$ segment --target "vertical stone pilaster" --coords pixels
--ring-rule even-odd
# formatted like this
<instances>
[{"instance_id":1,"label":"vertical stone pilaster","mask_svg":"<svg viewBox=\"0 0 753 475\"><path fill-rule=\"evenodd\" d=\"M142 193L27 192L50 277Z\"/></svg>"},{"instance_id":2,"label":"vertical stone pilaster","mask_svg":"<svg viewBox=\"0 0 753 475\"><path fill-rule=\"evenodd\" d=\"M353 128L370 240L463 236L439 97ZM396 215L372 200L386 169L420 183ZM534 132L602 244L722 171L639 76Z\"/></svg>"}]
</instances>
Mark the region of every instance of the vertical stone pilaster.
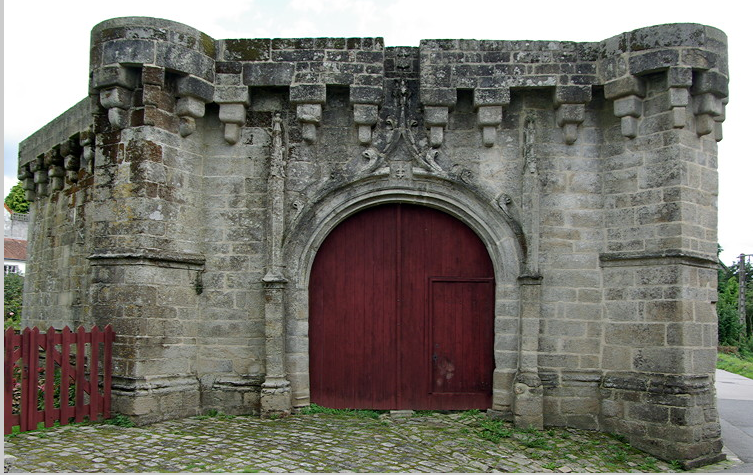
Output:
<instances>
[{"instance_id":1,"label":"vertical stone pilaster","mask_svg":"<svg viewBox=\"0 0 753 475\"><path fill-rule=\"evenodd\" d=\"M274 414L289 414L292 409L292 396L290 384L287 378L284 361L285 356L284 329L285 322L284 305L285 289L287 281L283 276L282 251L282 241L284 221L284 190L285 168L282 122L281 116L278 112L273 118L270 166L268 180L268 257L267 272L263 279L265 303L264 307L265 323L265 351L266 373L261 390L261 415L266 416Z\"/></svg>"},{"instance_id":2,"label":"vertical stone pilaster","mask_svg":"<svg viewBox=\"0 0 753 475\"><path fill-rule=\"evenodd\" d=\"M541 314L541 276L535 275L525 275L519 277L520 291L520 341L518 373L515 378L513 415L516 426L542 429L544 421L543 400L543 387L538 372L538 360L539 334Z\"/></svg>"}]
</instances>

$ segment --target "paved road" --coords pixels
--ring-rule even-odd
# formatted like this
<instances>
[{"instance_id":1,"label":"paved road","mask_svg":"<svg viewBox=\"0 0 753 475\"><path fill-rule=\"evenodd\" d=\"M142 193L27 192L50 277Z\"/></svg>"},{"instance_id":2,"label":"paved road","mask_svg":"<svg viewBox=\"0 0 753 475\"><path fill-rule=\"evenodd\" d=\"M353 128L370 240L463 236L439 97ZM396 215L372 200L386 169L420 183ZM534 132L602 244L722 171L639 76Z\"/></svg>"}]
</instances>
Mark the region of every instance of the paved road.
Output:
<instances>
[{"instance_id":1,"label":"paved road","mask_svg":"<svg viewBox=\"0 0 753 475\"><path fill-rule=\"evenodd\" d=\"M753 379L746 378L723 370L716 370L716 384L718 404L723 440L726 448L744 463L730 468L726 471L738 473L753 473Z\"/></svg>"}]
</instances>

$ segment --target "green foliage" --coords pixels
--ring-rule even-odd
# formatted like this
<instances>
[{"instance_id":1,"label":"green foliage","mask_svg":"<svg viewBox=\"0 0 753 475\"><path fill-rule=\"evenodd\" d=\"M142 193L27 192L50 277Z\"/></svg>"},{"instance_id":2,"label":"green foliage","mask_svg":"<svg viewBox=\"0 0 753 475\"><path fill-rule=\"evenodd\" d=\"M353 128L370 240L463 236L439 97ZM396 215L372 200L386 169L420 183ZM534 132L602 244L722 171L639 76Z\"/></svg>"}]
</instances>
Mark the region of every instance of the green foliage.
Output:
<instances>
[{"instance_id":1,"label":"green foliage","mask_svg":"<svg viewBox=\"0 0 753 475\"><path fill-rule=\"evenodd\" d=\"M741 354L737 355L718 353L717 368L747 377L753 379L753 354L746 354L741 352Z\"/></svg>"},{"instance_id":2,"label":"green foliage","mask_svg":"<svg viewBox=\"0 0 753 475\"><path fill-rule=\"evenodd\" d=\"M25 197L25 191L20 181L12 188L7 196L6 196L4 201L13 212L18 213L27 213L29 210L29 203Z\"/></svg>"},{"instance_id":3,"label":"green foliage","mask_svg":"<svg viewBox=\"0 0 753 475\"><path fill-rule=\"evenodd\" d=\"M656 466L657 460L652 457L646 457L643 463L638 466L639 470L650 472L659 472L657 465Z\"/></svg>"},{"instance_id":4,"label":"green foliage","mask_svg":"<svg viewBox=\"0 0 753 475\"><path fill-rule=\"evenodd\" d=\"M481 438L488 440L495 443L499 442L504 438L508 438L512 436L513 430L507 427L507 424L501 420L482 420L480 423L482 429L480 434Z\"/></svg>"},{"instance_id":5,"label":"green foliage","mask_svg":"<svg viewBox=\"0 0 753 475\"><path fill-rule=\"evenodd\" d=\"M309 415L316 414L320 414L343 415L375 419L379 418L381 414L386 411L367 410L339 409L328 408L312 403L311 405L301 409L301 414Z\"/></svg>"},{"instance_id":6,"label":"green foliage","mask_svg":"<svg viewBox=\"0 0 753 475\"><path fill-rule=\"evenodd\" d=\"M683 471L685 470L683 465L682 462L681 462L677 460L672 460L671 462L670 460L670 465L673 470L679 471Z\"/></svg>"},{"instance_id":7,"label":"green foliage","mask_svg":"<svg viewBox=\"0 0 753 475\"><path fill-rule=\"evenodd\" d=\"M720 279L718 287L717 316L718 314L718 342L722 345L737 345L742 328L739 322L738 313L738 299L739 285L737 276L732 276L724 280Z\"/></svg>"},{"instance_id":8,"label":"green foliage","mask_svg":"<svg viewBox=\"0 0 753 475\"><path fill-rule=\"evenodd\" d=\"M521 439L521 443L526 447L531 448L538 448L548 450L553 450L553 446L550 444L546 438L534 436L529 436Z\"/></svg>"},{"instance_id":9,"label":"green foliage","mask_svg":"<svg viewBox=\"0 0 753 475\"><path fill-rule=\"evenodd\" d=\"M134 427L135 423L128 417L124 415L120 414L115 414L111 419L105 420L105 424L117 426L122 427Z\"/></svg>"},{"instance_id":10,"label":"green foliage","mask_svg":"<svg viewBox=\"0 0 753 475\"><path fill-rule=\"evenodd\" d=\"M7 274L4 280L4 329L11 327L17 330L20 329L22 309L23 287L24 280L23 276L16 274Z\"/></svg>"},{"instance_id":11,"label":"green foliage","mask_svg":"<svg viewBox=\"0 0 753 475\"><path fill-rule=\"evenodd\" d=\"M203 415L195 417L200 420L203 420L211 418L216 418L222 420L232 420L237 416L225 414L215 409L210 409Z\"/></svg>"},{"instance_id":12,"label":"green foliage","mask_svg":"<svg viewBox=\"0 0 753 475\"><path fill-rule=\"evenodd\" d=\"M745 264L745 281L744 290L746 299L746 322L742 325L739 320L738 306L740 265L738 261L728 267L722 264L718 271L718 299L717 304L718 324L718 341L721 346L738 346L753 352L753 313L753 265L747 260Z\"/></svg>"}]
</instances>

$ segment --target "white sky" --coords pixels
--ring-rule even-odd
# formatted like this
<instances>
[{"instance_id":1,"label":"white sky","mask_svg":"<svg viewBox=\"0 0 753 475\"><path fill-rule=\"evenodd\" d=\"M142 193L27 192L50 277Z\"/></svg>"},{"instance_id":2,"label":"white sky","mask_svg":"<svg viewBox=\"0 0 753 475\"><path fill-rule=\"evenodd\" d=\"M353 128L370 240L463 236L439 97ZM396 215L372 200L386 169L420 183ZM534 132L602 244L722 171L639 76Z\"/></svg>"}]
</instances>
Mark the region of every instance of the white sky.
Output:
<instances>
[{"instance_id":1,"label":"white sky","mask_svg":"<svg viewBox=\"0 0 753 475\"><path fill-rule=\"evenodd\" d=\"M744 211L747 187L753 177L753 163L750 150L745 144L745 111L753 111L753 87L745 85L753 76L750 46L751 17L745 2L738 0L699 1L639 0L624 1L530 0L278 0L216 0L212 1L176 0L5 0L4 8L4 197L16 181L16 164L19 142L86 96L88 85L89 34L93 26L106 19L124 16L146 16L164 18L187 24L216 39L237 38L371 36L384 36L386 46L418 46L420 39L452 38L535 40L599 41L638 28L666 23L702 23L722 29L729 38L730 97L724 129L724 139L719 145L720 195L719 200L719 240L724 249L722 260L729 265L739 253L753 253L753 213Z\"/></svg>"}]
</instances>

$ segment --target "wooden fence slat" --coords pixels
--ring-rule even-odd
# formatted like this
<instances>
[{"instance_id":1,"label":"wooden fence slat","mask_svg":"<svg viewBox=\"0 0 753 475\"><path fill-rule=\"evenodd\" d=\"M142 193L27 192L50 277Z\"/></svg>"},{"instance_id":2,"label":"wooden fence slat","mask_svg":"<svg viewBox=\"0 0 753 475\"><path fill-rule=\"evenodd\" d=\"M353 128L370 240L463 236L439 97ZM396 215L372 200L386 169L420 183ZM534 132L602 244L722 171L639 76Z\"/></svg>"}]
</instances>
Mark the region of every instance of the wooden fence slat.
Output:
<instances>
[{"instance_id":1,"label":"wooden fence slat","mask_svg":"<svg viewBox=\"0 0 753 475\"><path fill-rule=\"evenodd\" d=\"M77 329L76 336L77 351L76 356L76 386L75 409L75 422L83 422L86 408L85 407L84 395L86 387L85 376L85 346L86 342L85 333L83 326L81 326Z\"/></svg>"},{"instance_id":2,"label":"wooden fence slat","mask_svg":"<svg viewBox=\"0 0 753 475\"><path fill-rule=\"evenodd\" d=\"M15 348L16 346L20 346L20 335L17 335L12 328L8 328L5 332L4 341L5 358L4 377L4 434L11 434L13 426L19 425L20 421L19 416L13 413L13 405L14 379L13 377L14 369L17 365L18 359Z\"/></svg>"},{"instance_id":3,"label":"wooden fence slat","mask_svg":"<svg viewBox=\"0 0 753 475\"><path fill-rule=\"evenodd\" d=\"M100 406L100 395L98 382L99 378L98 366L99 360L99 346L102 339L100 329L95 325L91 330L90 335L91 340L90 349L89 393L90 394L89 413L89 417L90 421L97 420Z\"/></svg>"},{"instance_id":4,"label":"wooden fence slat","mask_svg":"<svg viewBox=\"0 0 753 475\"><path fill-rule=\"evenodd\" d=\"M44 417L45 427L52 427L56 419L54 407L55 368L54 355L55 337L56 333L53 327L49 327L45 335L45 348L44 401Z\"/></svg>"},{"instance_id":5,"label":"wooden fence slat","mask_svg":"<svg viewBox=\"0 0 753 475\"><path fill-rule=\"evenodd\" d=\"M44 423L45 427L51 427L58 419L62 425L69 424L71 417L77 422L83 421L85 417L95 421L101 416L106 419L111 417L112 346L116 336L110 324L103 331L95 326L89 333L81 325L74 334L67 326L59 333L51 327L44 334L36 327L17 333L12 329L6 330L4 340L5 345L4 392L5 434L12 433L13 427L20 426L21 431L36 429L39 423ZM20 383L20 414L13 413L15 368L19 368L20 378L15 383ZM55 388L59 388L59 408L55 407ZM71 345L75 345L75 362L71 364ZM70 404L70 391L75 388L74 405ZM40 366L40 348L46 361ZM39 385L40 371L44 376L44 385ZM55 377L57 368L59 368L60 380ZM102 388L100 391L100 370L102 374ZM41 401L44 406L40 410L38 406ZM72 379L75 387L71 388Z\"/></svg>"},{"instance_id":6,"label":"wooden fence slat","mask_svg":"<svg viewBox=\"0 0 753 475\"><path fill-rule=\"evenodd\" d=\"M112 357L113 359L112 349L115 338L115 335L111 325L108 324L105 328L104 364L103 399L103 418L108 420L111 416L111 398L112 376Z\"/></svg>"},{"instance_id":7,"label":"wooden fence slat","mask_svg":"<svg viewBox=\"0 0 753 475\"><path fill-rule=\"evenodd\" d=\"M68 326L64 326L61 335L61 415L61 425L67 425L75 414L75 408L70 405L70 383L72 375L70 360L70 345L75 341L75 337Z\"/></svg>"},{"instance_id":8,"label":"wooden fence slat","mask_svg":"<svg viewBox=\"0 0 753 475\"><path fill-rule=\"evenodd\" d=\"M22 332L21 349L22 353L21 382L21 405L22 409L21 414L20 429L22 432L30 429L28 426L28 409L24 409L29 407L29 376L31 353L31 329L27 328Z\"/></svg>"}]
</instances>

